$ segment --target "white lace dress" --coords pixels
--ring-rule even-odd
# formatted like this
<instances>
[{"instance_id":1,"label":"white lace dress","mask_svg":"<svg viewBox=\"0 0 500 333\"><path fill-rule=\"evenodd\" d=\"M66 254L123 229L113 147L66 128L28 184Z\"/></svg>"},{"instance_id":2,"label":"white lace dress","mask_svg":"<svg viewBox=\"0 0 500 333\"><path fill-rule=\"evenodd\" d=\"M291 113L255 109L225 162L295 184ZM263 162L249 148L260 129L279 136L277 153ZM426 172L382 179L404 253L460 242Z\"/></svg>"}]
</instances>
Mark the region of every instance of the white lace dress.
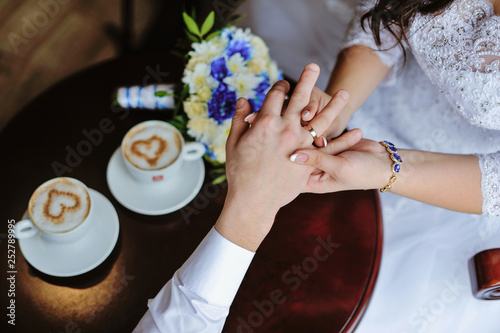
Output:
<instances>
[{"instance_id":1,"label":"white lace dress","mask_svg":"<svg viewBox=\"0 0 500 333\"><path fill-rule=\"evenodd\" d=\"M392 68L390 75L354 116L349 126L362 128L367 138L393 141L398 147L446 153L479 154L482 173L483 216L452 212L387 193L381 195L384 223L384 245L381 269L373 297L366 313L357 329L357 333L469 332L500 333L500 301L483 301L475 299L471 293L468 260L482 250L500 247L500 102L500 16L495 16L492 4L485 0L457 0L439 16L416 16L409 31L410 49L406 66L402 67L402 51L398 48L378 52L382 61ZM250 13L249 25L268 42L272 54L286 73L296 77L307 62L316 61L323 67L322 84L325 84L341 41L335 38L326 44L325 39L346 28L344 15L355 6L351 0L254 0L241 10ZM361 29L358 15L372 8L375 0L361 2L343 46L363 44L376 49L372 36ZM383 32L384 47L392 47L395 42L387 33ZM435 179L429 191L440 186L439 179ZM288 34L276 33L275 26L280 26ZM311 41L322 41L321 45L313 45Z\"/></svg>"}]
</instances>

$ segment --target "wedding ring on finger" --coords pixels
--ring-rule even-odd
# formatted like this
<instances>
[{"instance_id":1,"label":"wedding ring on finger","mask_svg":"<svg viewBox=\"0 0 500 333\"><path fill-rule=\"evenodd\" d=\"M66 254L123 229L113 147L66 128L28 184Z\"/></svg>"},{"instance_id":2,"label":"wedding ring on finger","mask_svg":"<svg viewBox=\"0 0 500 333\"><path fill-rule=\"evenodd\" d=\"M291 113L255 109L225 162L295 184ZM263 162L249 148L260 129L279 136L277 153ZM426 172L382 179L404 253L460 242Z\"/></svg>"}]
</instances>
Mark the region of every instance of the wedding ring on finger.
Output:
<instances>
[{"instance_id":1,"label":"wedding ring on finger","mask_svg":"<svg viewBox=\"0 0 500 333\"><path fill-rule=\"evenodd\" d=\"M308 130L311 135L313 139L313 144L314 142L318 137L317 132L308 124L303 127L307 130Z\"/></svg>"}]
</instances>

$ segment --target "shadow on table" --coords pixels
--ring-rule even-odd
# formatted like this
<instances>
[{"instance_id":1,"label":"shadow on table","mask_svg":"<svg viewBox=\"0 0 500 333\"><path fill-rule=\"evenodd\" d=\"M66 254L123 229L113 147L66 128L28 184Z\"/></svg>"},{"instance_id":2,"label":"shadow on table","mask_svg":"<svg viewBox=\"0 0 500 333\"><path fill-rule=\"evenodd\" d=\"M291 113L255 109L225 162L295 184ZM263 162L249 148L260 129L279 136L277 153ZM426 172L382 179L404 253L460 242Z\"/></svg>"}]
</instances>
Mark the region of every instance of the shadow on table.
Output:
<instances>
[{"instance_id":1,"label":"shadow on table","mask_svg":"<svg viewBox=\"0 0 500 333\"><path fill-rule=\"evenodd\" d=\"M121 230L115 247L108 258L95 268L88 272L83 274L71 277L57 277L45 274L39 271L28 263L29 273L32 276L37 277L50 284L78 289L84 289L92 287L102 282L108 276L115 264L121 251L122 243L122 233Z\"/></svg>"}]
</instances>

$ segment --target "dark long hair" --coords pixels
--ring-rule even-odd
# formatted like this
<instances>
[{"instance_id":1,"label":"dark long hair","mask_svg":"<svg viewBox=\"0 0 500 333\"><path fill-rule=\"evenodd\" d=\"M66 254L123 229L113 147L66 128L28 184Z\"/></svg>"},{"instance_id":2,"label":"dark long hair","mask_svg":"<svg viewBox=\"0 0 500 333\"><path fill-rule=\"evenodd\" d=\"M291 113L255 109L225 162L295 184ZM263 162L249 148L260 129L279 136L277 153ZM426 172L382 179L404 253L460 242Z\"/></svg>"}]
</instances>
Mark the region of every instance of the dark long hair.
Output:
<instances>
[{"instance_id":1,"label":"dark long hair","mask_svg":"<svg viewBox=\"0 0 500 333\"><path fill-rule=\"evenodd\" d=\"M406 61L406 54L403 43L408 41L406 31L411 21L417 13L425 14L435 14L439 13L447 7L454 0L378 0L374 8L362 16L361 23L364 28L364 21L368 19L368 25L374 37L376 44L380 47L382 43L380 33L381 29L385 29L391 33L396 39L399 46L403 48L404 57Z\"/></svg>"}]
</instances>

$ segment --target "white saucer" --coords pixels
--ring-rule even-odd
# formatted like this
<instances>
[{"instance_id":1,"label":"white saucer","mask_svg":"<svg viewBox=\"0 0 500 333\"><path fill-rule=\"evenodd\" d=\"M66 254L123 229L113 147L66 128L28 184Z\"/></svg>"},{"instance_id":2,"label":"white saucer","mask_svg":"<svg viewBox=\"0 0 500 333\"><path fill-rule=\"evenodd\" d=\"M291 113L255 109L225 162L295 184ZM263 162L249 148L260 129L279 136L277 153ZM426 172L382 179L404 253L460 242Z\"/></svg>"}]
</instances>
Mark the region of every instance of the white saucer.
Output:
<instances>
[{"instance_id":1,"label":"white saucer","mask_svg":"<svg viewBox=\"0 0 500 333\"><path fill-rule=\"evenodd\" d=\"M102 194L92 189L89 189L93 204L93 225L82 238L70 244L48 242L38 234L30 238L18 240L22 252L27 261L35 268L41 272L52 276L63 277L67 277L79 275L87 272L93 269L103 262L110 254L114 248L118 238L119 232L119 222L117 213L110 201Z\"/></svg>"},{"instance_id":2,"label":"white saucer","mask_svg":"<svg viewBox=\"0 0 500 333\"><path fill-rule=\"evenodd\" d=\"M118 202L130 210L145 215L161 215L170 213L181 209L194 199L200 190L203 184L205 173L205 168L202 158L194 161L185 161L177 177L168 180L163 183L153 184L148 184L140 183L134 180L127 170L119 149L117 149L112 156L109 162L107 170L107 181L111 192Z\"/></svg>"}]
</instances>

